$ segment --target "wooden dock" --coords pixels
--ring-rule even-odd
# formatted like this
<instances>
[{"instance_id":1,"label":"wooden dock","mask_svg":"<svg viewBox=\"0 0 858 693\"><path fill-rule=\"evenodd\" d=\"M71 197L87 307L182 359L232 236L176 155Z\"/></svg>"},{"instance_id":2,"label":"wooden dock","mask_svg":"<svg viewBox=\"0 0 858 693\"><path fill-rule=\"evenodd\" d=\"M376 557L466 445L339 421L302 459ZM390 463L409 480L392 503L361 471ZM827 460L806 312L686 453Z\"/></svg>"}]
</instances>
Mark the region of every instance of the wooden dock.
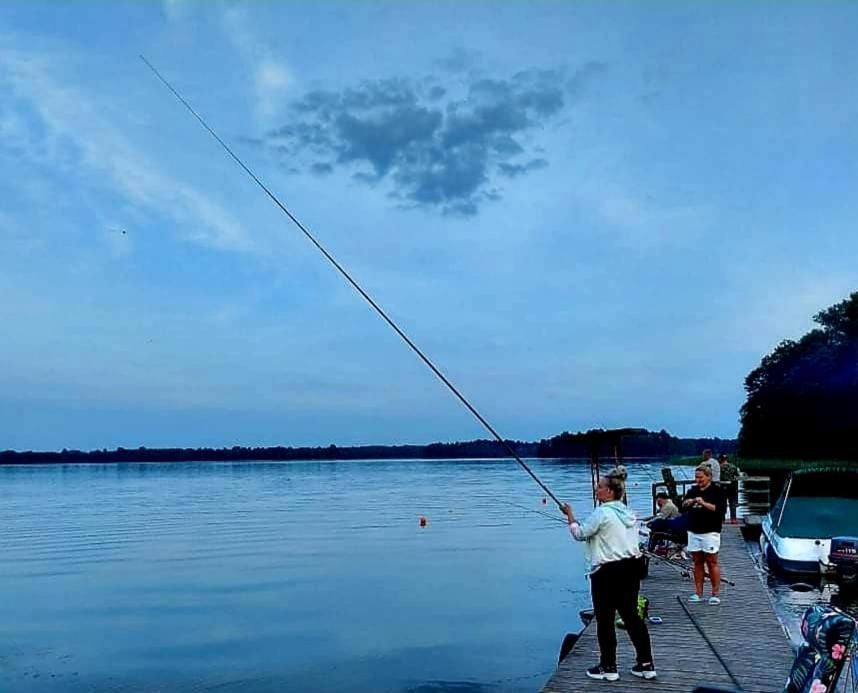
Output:
<instances>
[{"instance_id":1,"label":"wooden dock","mask_svg":"<svg viewBox=\"0 0 858 693\"><path fill-rule=\"evenodd\" d=\"M643 691L692 692L696 686L708 684L736 691L732 678L675 597L679 595L740 684L739 690L749 693L780 693L792 665L793 653L785 633L773 610L769 594L761 579L737 526L724 525L720 560L723 577L735 582L735 588L722 583L720 605L690 604L686 600L693 591L692 580L684 578L670 566L655 560L650 561L649 577L642 582L642 593L650 599L650 616L660 616L664 622L659 625L649 624L658 678L646 681L633 676L628 670L634 663L634 651L626 633L618 629L618 662L620 678L617 682L596 681L585 677L585 669L599 662L595 621L585 628L574 648L544 687L541 693L563 693L597 691ZM705 586L708 599L710 585Z\"/></svg>"}]
</instances>

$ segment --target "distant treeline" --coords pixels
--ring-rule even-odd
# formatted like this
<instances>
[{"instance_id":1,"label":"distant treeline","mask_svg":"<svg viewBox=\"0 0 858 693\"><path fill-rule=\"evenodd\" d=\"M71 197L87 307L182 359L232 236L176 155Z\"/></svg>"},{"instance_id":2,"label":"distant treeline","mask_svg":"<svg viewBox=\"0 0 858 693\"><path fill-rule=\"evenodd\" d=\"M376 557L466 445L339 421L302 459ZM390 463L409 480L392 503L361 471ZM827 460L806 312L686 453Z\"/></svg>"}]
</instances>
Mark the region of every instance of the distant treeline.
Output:
<instances>
[{"instance_id":1,"label":"distant treeline","mask_svg":"<svg viewBox=\"0 0 858 693\"><path fill-rule=\"evenodd\" d=\"M741 411L740 448L743 457L817 460L821 459L858 461L858 292L854 292L845 300L818 313L813 319L819 326L796 341L784 340L746 378L745 385L747 400Z\"/></svg>"},{"instance_id":2,"label":"distant treeline","mask_svg":"<svg viewBox=\"0 0 858 693\"><path fill-rule=\"evenodd\" d=\"M648 432L623 436L621 452L626 457L686 456L699 454L703 449L711 449L715 453L733 454L737 449L736 439L706 438L676 438L663 429L658 432ZM540 441L536 446L535 457L585 457L590 455L591 443L594 439L605 438L600 430L596 429L587 432L571 433L564 433L549 439ZM606 440L602 440L598 451L601 456L613 456L612 445Z\"/></svg>"},{"instance_id":3,"label":"distant treeline","mask_svg":"<svg viewBox=\"0 0 858 693\"><path fill-rule=\"evenodd\" d=\"M465 442L388 446L381 445L340 447L333 445L325 447L250 447L236 446L229 448L119 448L112 450L77 451L64 449L60 452L0 451L0 464L148 462L223 461L257 460L272 461L307 460L406 459L500 458L507 456L505 449L495 440L475 440ZM733 453L737 441L715 438L691 439L675 438L663 430L624 437L622 441L622 453L627 457L641 457L679 455L693 455L708 447L718 452ZM591 443L602 431L594 430L584 433L565 433L538 442L506 441L522 457L590 457ZM599 449L600 455L613 456L611 446L603 444Z\"/></svg>"}]
</instances>

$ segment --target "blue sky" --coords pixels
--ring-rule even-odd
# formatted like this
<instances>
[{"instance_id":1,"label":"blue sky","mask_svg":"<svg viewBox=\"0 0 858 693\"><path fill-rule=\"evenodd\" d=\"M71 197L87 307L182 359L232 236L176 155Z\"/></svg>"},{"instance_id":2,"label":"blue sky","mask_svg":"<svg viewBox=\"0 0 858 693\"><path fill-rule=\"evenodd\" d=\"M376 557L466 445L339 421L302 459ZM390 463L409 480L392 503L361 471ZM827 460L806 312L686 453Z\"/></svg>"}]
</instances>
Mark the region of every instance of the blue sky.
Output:
<instances>
[{"instance_id":1,"label":"blue sky","mask_svg":"<svg viewBox=\"0 0 858 693\"><path fill-rule=\"evenodd\" d=\"M19 2L0 1L0 300L0 450L153 446L412 443L484 437L484 432L150 74L137 55L145 53L506 437L537 440L566 430L632 425L691 435L736 435L745 374L781 339L798 337L812 326L811 315L858 289L855 185L858 179L857 5L853 3L349 2Z\"/></svg>"}]
</instances>

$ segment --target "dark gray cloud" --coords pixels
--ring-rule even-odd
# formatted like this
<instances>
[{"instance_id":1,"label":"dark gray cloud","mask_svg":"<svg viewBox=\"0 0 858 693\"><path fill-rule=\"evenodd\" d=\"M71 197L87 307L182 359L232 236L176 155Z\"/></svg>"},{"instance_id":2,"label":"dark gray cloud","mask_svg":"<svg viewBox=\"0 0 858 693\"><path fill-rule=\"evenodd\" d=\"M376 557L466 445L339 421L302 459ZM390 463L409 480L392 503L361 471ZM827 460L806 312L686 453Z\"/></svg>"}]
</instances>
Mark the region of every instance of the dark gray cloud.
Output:
<instances>
[{"instance_id":1,"label":"dark gray cloud","mask_svg":"<svg viewBox=\"0 0 858 693\"><path fill-rule=\"evenodd\" d=\"M400 204L433 208L448 214L476 214L482 203L499 198L500 193L493 183L496 178L517 179L548 165L546 158L535 158L531 134L554 120L566 107L570 94L581 86L556 69L521 71L506 79L472 78L461 87L443 87L434 78L412 82L400 79L375 80L338 91L313 90L292 106L291 123L267 134L266 143L276 155L315 174L325 175L337 168L348 168L356 180L373 185L383 182L390 187L390 196ZM591 63L581 70L589 80L600 68Z\"/></svg>"},{"instance_id":2,"label":"dark gray cloud","mask_svg":"<svg viewBox=\"0 0 858 693\"><path fill-rule=\"evenodd\" d=\"M525 164L511 164L503 162L498 165L499 173L505 176L512 178L525 174L531 171L541 169L547 167L549 163L544 159L538 158L530 161Z\"/></svg>"},{"instance_id":3,"label":"dark gray cloud","mask_svg":"<svg viewBox=\"0 0 858 693\"><path fill-rule=\"evenodd\" d=\"M447 92L443 87L436 85L430 88L427 94L428 99L433 101L437 101L445 96Z\"/></svg>"}]
</instances>

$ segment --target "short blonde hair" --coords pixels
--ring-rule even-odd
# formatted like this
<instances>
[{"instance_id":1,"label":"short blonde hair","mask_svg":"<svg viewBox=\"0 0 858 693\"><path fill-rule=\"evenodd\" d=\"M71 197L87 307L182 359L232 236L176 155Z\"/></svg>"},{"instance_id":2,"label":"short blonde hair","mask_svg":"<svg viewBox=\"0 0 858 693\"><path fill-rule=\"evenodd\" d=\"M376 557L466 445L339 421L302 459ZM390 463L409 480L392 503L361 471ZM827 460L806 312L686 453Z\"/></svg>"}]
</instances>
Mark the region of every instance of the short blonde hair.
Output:
<instances>
[{"instance_id":1,"label":"short blonde hair","mask_svg":"<svg viewBox=\"0 0 858 693\"><path fill-rule=\"evenodd\" d=\"M712 476L712 471L711 467L707 464L701 464L697 466L695 471L701 471L707 476L711 478Z\"/></svg>"},{"instance_id":2,"label":"short blonde hair","mask_svg":"<svg viewBox=\"0 0 858 693\"><path fill-rule=\"evenodd\" d=\"M600 483L603 483L614 496L615 500L621 500L625 493L625 485L622 479L616 476L607 475L600 478Z\"/></svg>"}]
</instances>

